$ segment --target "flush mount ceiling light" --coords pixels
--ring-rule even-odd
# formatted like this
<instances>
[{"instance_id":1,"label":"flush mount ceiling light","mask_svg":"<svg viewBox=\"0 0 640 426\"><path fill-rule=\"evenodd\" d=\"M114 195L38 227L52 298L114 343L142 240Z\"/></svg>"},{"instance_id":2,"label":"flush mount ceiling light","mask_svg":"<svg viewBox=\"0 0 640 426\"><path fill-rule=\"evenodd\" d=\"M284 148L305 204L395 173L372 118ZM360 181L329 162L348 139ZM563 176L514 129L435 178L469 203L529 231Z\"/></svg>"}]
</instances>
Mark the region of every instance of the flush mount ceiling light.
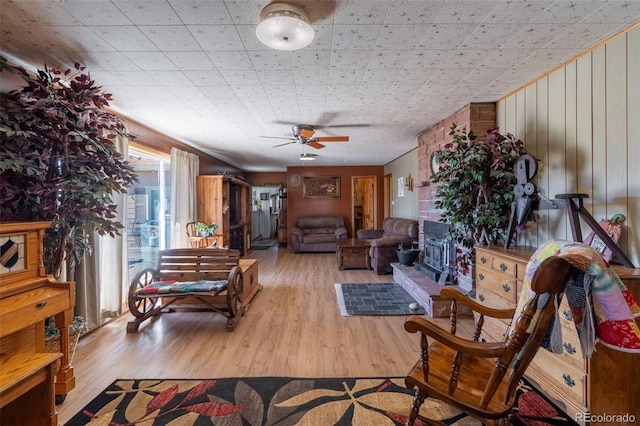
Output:
<instances>
[{"instance_id":1,"label":"flush mount ceiling light","mask_svg":"<svg viewBox=\"0 0 640 426\"><path fill-rule=\"evenodd\" d=\"M260 15L261 20L256 29L256 36L262 43L271 48L278 50L295 50L300 49L310 44L314 38L314 30L309 24L309 18L307 13L299 6L282 2L276 2L270 4L263 8Z\"/></svg>"},{"instance_id":2,"label":"flush mount ceiling light","mask_svg":"<svg viewBox=\"0 0 640 426\"><path fill-rule=\"evenodd\" d=\"M314 161L317 156L317 154L308 153L304 153L300 155L300 160L303 161Z\"/></svg>"}]
</instances>

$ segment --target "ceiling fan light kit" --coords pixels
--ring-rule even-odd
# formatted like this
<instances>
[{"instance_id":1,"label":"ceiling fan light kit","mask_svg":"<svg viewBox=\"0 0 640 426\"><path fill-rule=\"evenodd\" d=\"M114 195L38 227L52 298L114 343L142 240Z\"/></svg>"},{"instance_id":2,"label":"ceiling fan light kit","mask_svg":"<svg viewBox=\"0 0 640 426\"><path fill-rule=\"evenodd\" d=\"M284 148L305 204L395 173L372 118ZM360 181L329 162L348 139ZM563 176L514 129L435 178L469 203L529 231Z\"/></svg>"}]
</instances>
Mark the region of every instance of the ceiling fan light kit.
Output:
<instances>
[{"instance_id":1,"label":"ceiling fan light kit","mask_svg":"<svg viewBox=\"0 0 640 426\"><path fill-rule=\"evenodd\" d=\"M301 7L289 3L281 2L276 2L270 4L263 8L260 15L260 22L256 29L256 35L260 42L269 47L278 50L296 50L307 46L314 40L314 31L309 22L309 16Z\"/></svg>"}]
</instances>

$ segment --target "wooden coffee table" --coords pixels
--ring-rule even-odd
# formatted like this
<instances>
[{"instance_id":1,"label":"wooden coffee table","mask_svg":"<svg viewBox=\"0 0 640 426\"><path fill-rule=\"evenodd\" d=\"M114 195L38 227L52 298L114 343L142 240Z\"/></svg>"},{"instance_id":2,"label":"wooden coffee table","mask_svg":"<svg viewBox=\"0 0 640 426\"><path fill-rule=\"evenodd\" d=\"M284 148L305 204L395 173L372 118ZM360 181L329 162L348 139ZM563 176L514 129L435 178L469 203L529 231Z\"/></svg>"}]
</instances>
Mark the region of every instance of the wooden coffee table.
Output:
<instances>
[{"instance_id":1,"label":"wooden coffee table","mask_svg":"<svg viewBox=\"0 0 640 426\"><path fill-rule=\"evenodd\" d=\"M369 249L371 240L366 239L349 238L345 239L339 239L336 241L337 247L336 255L339 269L341 270L353 268L359 268L370 269L370 264Z\"/></svg>"}]
</instances>

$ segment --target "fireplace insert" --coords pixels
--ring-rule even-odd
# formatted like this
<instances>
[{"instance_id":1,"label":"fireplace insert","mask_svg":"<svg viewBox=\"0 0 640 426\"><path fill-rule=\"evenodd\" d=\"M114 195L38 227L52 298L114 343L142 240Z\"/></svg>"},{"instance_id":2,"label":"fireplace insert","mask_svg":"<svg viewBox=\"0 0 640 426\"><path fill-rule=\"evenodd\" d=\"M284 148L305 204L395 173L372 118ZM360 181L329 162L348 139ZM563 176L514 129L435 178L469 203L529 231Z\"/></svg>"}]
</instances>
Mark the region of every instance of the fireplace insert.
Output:
<instances>
[{"instance_id":1,"label":"fireplace insert","mask_svg":"<svg viewBox=\"0 0 640 426\"><path fill-rule=\"evenodd\" d=\"M440 222L425 220L423 224L424 244L424 261L420 264L416 264L416 269L420 270L431 279L441 284L453 284L453 280L451 274L456 258L456 248L455 243L446 242L445 240L451 228L450 225Z\"/></svg>"}]
</instances>

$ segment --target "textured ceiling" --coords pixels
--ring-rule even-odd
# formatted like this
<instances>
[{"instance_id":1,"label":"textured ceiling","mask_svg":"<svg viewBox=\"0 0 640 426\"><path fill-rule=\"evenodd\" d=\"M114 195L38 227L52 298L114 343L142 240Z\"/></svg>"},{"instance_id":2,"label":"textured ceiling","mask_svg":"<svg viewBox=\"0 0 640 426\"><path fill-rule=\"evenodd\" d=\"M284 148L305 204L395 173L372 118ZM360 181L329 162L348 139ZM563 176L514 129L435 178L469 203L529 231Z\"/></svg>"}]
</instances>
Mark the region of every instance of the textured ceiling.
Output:
<instances>
[{"instance_id":1,"label":"textured ceiling","mask_svg":"<svg viewBox=\"0 0 640 426\"><path fill-rule=\"evenodd\" d=\"M316 39L305 49L289 52L271 50L260 44L254 33L261 9L270 1L174 0L0 0L1 54L31 70L45 65L64 68L81 61L104 91L114 94L113 109L247 171L285 171L287 166L300 165L299 156L304 151L319 154L314 165L383 165L414 148L421 131L470 102L497 100L640 20L640 0L506 1L463 0L429 1L311 1L293 0L309 13ZM315 136L351 136L348 143L328 143L320 151L297 143L273 148L287 139L267 139L259 136L289 137L294 123L320 126Z\"/></svg>"}]
</instances>

